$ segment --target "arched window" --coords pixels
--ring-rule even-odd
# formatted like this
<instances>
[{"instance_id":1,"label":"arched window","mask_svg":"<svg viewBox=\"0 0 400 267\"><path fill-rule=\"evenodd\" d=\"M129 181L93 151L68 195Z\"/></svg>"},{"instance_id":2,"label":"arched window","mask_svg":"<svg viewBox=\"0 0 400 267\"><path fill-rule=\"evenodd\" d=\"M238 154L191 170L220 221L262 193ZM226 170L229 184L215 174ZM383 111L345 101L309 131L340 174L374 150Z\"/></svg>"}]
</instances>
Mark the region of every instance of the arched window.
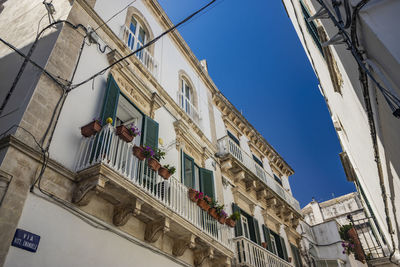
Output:
<instances>
[{"instance_id":1,"label":"arched window","mask_svg":"<svg viewBox=\"0 0 400 267\"><path fill-rule=\"evenodd\" d=\"M132 50L136 50L143 46L148 40L149 36L148 32L144 26L133 16L132 15L131 20L129 26L129 31L127 43L128 47ZM142 51L138 53L138 58L143 57L143 55Z\"/></svg>"},{"instance_id":2,"label":"arched window","mask_svg":"<svg viewBox=\"0 0 400 267\"><path fill-rule=\"evenodd\" d=\"M144 17L140 12L140 11L133 7L129 7L127 12L127 16L123 28L123 34L122 38L125 43L129 48L130 50L134 51L142 47L152 39L154 35L151 30L149 25ZM158 65L153 56L154 45L152 45L135 54L136 56L157 79L158 76Z\"/></svg>"},{"instance_id":3,"label":"arched window","mask_svg":"<svg viewBox=\"0 0 400 267\"><path fill-rule=\"evenodd\" d=\"M197 123L199 123L199 118L200 120L199 114L197 108L197 95L192 82L190 80L187 75L183 74L182 70L179 76L179 85L178 98L180 107Z\"/></svg>"}]
</instances>

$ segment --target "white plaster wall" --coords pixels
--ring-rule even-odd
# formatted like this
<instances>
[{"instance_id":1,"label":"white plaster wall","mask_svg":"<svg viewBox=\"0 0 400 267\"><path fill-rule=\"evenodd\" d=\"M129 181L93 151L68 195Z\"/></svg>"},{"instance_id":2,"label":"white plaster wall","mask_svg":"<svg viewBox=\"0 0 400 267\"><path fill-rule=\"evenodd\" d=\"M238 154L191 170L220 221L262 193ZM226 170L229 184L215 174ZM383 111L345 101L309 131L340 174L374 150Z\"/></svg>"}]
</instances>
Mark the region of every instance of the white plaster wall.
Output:
<instances>
[{"instance_id":1,"label":"white plaster wall","mask_svg":"<svg viewBox=\"0 0 400 267\"><path fill-rule=\"evenodd\" d=\"M176 137L175 130L173 124L176 120L172 114L167 111L164 106L162 107L155 112L155 119L159 124L159 136L163 141L163 145L159 144L159 147L166 152L165 160L161 160L161 164L168 164L176 167L176 172L173 176L180 180L181 169L180 158L180 152L176 148Z\"/></svg>"},{"instance_id":2,"label":"white plaster wall","mask_svg":"<svg viewBox=\"0 0 400 267\"><path fill-rule=\"evenodd\" d=\"M105 91L107 82L108 72L98 77L94 80L93 89L91 82L85 84L70 92L66 100L58 121L50 148L49 152L51 158L59 162L68 168L73 169L82 137L80 128L93 120L93 118L100 117L103 101ZM81 81L98 71L101 66L106 66L108 63L106 55L99 52L95 44L90 46L85 46L76 73L74 81Z\"/></svg>"},{"instance_id":3,"label":"white plaster wall","mask_svg":"<svg viewBox=\"0 0 400 267\"><path fill-rule=\"evenodd\" d=\"M41 236L37 252L33 253L11 246L5 262L5 267L53 267L90 266L107 267L112 266L116 267L135 266L182 266L175 262L146 248L144 248L108 231L95 228L72 214L66 210L32 194L30 194L26 200L22 215L17 227Z\"/></svg>"},{"instance_id":4,"label":"white plaster wall","mask_svg":"<svg viewBox=\"0 0 400 267\"><path fill-rule=\"evenodd\" d=\"M213 105L213 110L215 119L216 131L216 136L217 140L227 135L227 131L225 125L223 121L221 112L220 111L217 107Z\"/></svg>"},{"instance_id":5,"label":"white plaster wall","mask_svg":"<svg viewBox=\"0 0 400 267\"><path fill-rule=\"evenodd\" d=\"M368 122L365 114L361 88L358 79L358 72L356 63L344 46L331 46L332 53L336 60L344 82L341 95L334 92L328 70L325 62L307 30L298 1L293 1L299 17L298 23L290 0L284 0L286 9L303 46L307 46L311 54L306 54L315 64L322 88L333 116L339 119L345 131L339 135L343 148L347 152L379 224L385 235L386 239L390 240L387 226L385 222L386 218L379 183L377 170ZM398 40L398 31L393 27L397 27L399 5L398 1L378 1L372 0L361 13L361 32L364 36L361 41L368 49L368 53L378 60L379 64L385 66L385 71L398 71L399 59L398 55L399 47L394 40ZM400 205L398 194L400 187L398 181L400 144L398 133L400 130L398 120L393 117L387 109L387 105L378 92L380 119L381 134L378 132L387 191L395 195L394 206ZM327 19L322 21L329 36L332 37L337 31ZM313 15L316 8L308 1L306 1ZM391 80L396 81L398 74L390 76ZM300 30L300 25L305 35L305 43ZM390 214L393 219L393 212L390 204ZM390 190L388 186L391 180L393 184ZM387 166L393 166L389 172ZM378 43L376 38L381 39Z\"/></svg>"},{"instance_id":6,"label":"white plaster wall","mask_svg":"<svg viewBox=\"0 0 400 267\"><path fill-rule=\"evenodd\" d=\"M184 70L185 72L193 82L198 98L198 110L201 116L200 127L209 140L211 140L211 133L209 120L207 91L208 89L199 77L197 73L174 42L169 36L165 36L154 44L154 59L160 63L159 73L159 82L172 98L178 102L177 96L179 89L179 78L178 74L180 70ZM105 21L119 10L129 4L129 0L110 1L104 0L96 0L95 10ZM136 1L132 6L139 10L145 18L149 24L154 36L157 36L166 30L159 23L154 16L152 12L146 5L144 1ZM125 11L109 22L110 27L119 37L121 33L121 27L124 25L127 12Z\"/></svg>"}]
</instances>

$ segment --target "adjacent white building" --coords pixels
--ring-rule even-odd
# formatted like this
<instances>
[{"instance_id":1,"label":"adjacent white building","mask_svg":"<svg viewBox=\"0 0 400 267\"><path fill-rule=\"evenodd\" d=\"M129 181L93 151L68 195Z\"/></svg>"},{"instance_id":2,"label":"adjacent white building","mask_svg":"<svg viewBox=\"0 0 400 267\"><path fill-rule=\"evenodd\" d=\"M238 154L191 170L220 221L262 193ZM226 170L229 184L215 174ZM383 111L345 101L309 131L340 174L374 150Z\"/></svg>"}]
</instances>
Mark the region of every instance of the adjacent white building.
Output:
<instances>
[{"instance_id":1,"label":"adjacent white building","mask_svg":"<svg viewBox=\"0 0 400 267\"><path fill-rule=\"evenodd\" d=\"M348 180L355 183L368 218L374 232L385 251L384 256L369 259L369 264L376 265L384 264L391 265L400 264L399 243L399 222L400 216L397 209L400 205L400 163L399 159L400 143L399 97L400 93L400 47L398 43L400 39L399 22L400 2L395 0L348 0L338 1L316 0L283 0L288 15L291 20L319 81L319 89L331 114L333 124L339 138L343 151L340 155Z\"/></svg>"},{"instance_id":2,"label":"adjacent white building","mask_svg":"<svg viewBox=\"0 0 400 267\"><path fill-rule=\"evenodd\" d=\"M197 59L176 29L145 49L123 60L118 61L174 26L156 0L130 1L86 0L45 2L9 0L1 4L0 37L15 46L18 52L1 42L0 44L0 104L0 266L245 266L301 266L298 248L300 239L296 229L302 217L299 203L292 195L289 178L294 172L281 156L220 92L207 72L207 63ZM188 198L188 188L199 190L222 204L229 215L236 211L240 214L235 229L219 223ZM176 167L176 173L166 181L148 166L132 154L133 145L146 145L164 150L167 154L161 163ZM116 126L135 124L142 133L131 142L126 142L117 135ZM103 124L101 130L90 137L82 136L80 128L91 122L96 118ZM75 87L95 73L99 75L85 83ZM29 56L26 65L19 52ZM115 65L103 71L110 63ZM118 15L108 20L121 9Z\"/></svg>"}]
</instances>

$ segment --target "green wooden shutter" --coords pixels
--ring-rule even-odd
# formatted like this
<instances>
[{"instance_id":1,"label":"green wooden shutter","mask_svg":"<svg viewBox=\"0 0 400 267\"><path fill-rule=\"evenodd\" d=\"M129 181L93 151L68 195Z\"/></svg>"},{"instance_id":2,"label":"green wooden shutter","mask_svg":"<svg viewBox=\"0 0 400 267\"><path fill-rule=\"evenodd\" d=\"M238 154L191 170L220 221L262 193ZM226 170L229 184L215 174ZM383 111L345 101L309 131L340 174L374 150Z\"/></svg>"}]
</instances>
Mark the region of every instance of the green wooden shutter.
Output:
<instances>
[{"instance_id":1,"label":"green wooden shutter","mask_svg":"<svg viewBox=\"0 0 400 267\"><path fill-rule=\"evenodd\" d=\"M271 238L270 236L270 232L268 228L263 223L262 227L264 235L264 239L267 244L267 249L272 252L273 251L272 246Z\"/></svg>"},{"instance_id":2,"label":"green wooden shutter","mask_svg":"<svg viewBox=\"0 0 400 267\"><path fill-rule=\"evenodd\" d=\"M250 234L250 239L254 242L260 245L261 245L261 241L260 237L259 226L258 222L255 218L251 217L248 218Z\"/></svg>"},{"instance_id":3,"label":"green wooden shutter","mask_svg":"<svg viewBox=\"0 0 400 267\"><path fill-rule=\"evenodd\" d=\"M213 172L209 170L203 168L199 168L200 176L200 190L206 195L214 199L215 199L214 185L214 181Z\"/></svg>"},{"instance_id":4,"label":"green wooden shutter","mask_svg":"<svg viewBox=\"0 0 400 267\"><path fill-rule=\"evenodd\" d=\"M243 231L242 227L241 218L240 218L236 221L235 230L235 236L238 237L243 235ZM232 203L232 211L234 212L238 212L240 215L240 208L234 203Z\"/></svg>"},{"instance_id":5,"label":"green wooden shutter","mask_svg":"<svg viewBox=\"0 0 400 267\"><path fill-rule=\"evenodd\" d=\"M143 135L142 144L150 147L153 149L157 149L158 147L158 142L159 124L155 121L146 115L144 118L144 127Z\"/></svg>"},{"instance_id":6,"label":"green wooden shutter","mask_svg":"<svg viewBox=\"0 0 400 267\"><path fill-rule=\"evenodd\" d=\"M282 250L283 254L283 259L287 261L288 261L288 255L286 247L285 240L281 237L279 235Z\"/></svg>"},{"instance_id":7,"label":"green wooden shutter","mask_svg":"<svg viewBox=\"0 0 400 267\"><path fill-rule=\"evenodd\" d=\"M106 119L110 117L111 118L113 119L113 125L115 125L115 120L117 109L120 90L112 75L110 75L108 79L107 86L103 103L103 105L100 119L101 119L103 125L107 124L106 123Z\"/></svg>"},{"instance_id":8,"label":"green wooden shutter","mask_svg":"<svg viewBox=\"0 0 400 267\"><path fill-rule=\"evenodd\" d=\"M194 170L195 172L194 165L194 159L182 152L182 172L183 182L186 187L190 188L194 188Z\"/></svg>"},{"instance_id":9,"label":"green wooden shutter","mask_svg":"<svg viewBox=\"0 0 400 267\"><path fill-rule=\"evenodd\" d=\"M293 256L294 263L295 267L302 267L302 264L298 248L292 244L290 244Z\"/></svg>"}]
</instances>

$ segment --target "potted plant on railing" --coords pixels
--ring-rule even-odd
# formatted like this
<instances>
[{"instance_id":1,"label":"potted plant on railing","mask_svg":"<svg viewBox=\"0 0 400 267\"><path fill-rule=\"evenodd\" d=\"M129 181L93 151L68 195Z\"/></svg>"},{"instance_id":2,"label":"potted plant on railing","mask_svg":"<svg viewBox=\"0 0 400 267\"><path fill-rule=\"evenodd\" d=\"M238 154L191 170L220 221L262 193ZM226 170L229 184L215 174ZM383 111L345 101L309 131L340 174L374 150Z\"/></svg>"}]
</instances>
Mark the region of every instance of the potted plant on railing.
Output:
<instances>
[{"instance_id":1,"label":"potted plant on railing","mask_svg":"<svg viewBox=\"0 0 400 267\"><path fill-rule=\"evenodd\" d=\"M236 211L232 214L226 219L225 224L231 227L235 227L237 219L238 221L240 217L240 213L237 211Z\"/></svg>"},{"instance_id":2,"label":"potted plant on railing","mask_svg":"<svg viewBox=\"0 0 400 267\"><path fill-rule=\"evenodd\" d=\"M227 214L224 210L224 205L221 205L217 207L218 221L221 224L225 224L226 218L227 218Z\"/></svg>"},{"instance_id":3,"label":"potted plant on railing","mask_svg":"<svg viewBox=\"0 0 400 267\"><path fill-rule=\"evenodd\" d=\"M210 209L208 211L209 215L213 217L214 219L218 220L218 214L217 212L218 202L213 199L212 198L211 206L210 204Z\"/></svg>"},{"instance_id":4,"label":"potted plant on railing","mask_svg":"<svg viewBox=\"0 0 400 267\"><path fill-rule=\"evenodd\" d=\"M140 161L143 161L146 157L144 152L144 148L139 146L137 146L135 145L132 150L133 150L133 155L137 157Z\"/></svg>"},{"instance_id":5,"label":"potted plant on railing","mask_svg":"<svg viewBox=\"0 0 400 267\"><path fill-rule=\"evenodd\" d=\"M160 167L158 171L158 174L162 177L167 180L171 175L175 173L176 169L174 166L170 166L167 164L165 165Z\"/></svg>"},{"instance_id":6,"label":"potted plant on railing","mask_svg":"<svg viewBox=\"0 0 400 267\"><path fill-rule=\"evenodd\" d=\"M120 138L126 142L132 142L132 141L136 136L140 136L141 132L140 131L134 124L130 124L129 126L121 125L116 127L116 133Z\"/></svg>"},{"instance_id":7,"label":"potted plant on railing","mask_svg":"<svg viewBox=\"0 0 400 267\"><path fill-rule=\"evenodd\" d=\"M102 125L100 119L96 118L94 118L91 122L86 125L82 127L81 128L81 134L85 137L89 137L96 134L97 133L101 131L102 127Z\"/></svg>"},{"instance_id":8,"label":"potted plant on railing","mask_svg":"<svg viewBox=\"0 0 400 267\"><path fill-rule=\"evenodd\" d=\"M162 158L163 160L165 156L165 152L160 149L157 148L157 149L153 151L153 155L149 158L148 159L148 165L152 170L157 171L160 169L161 165L159 162Z\"/></svg>"},{"instance_id":9,"label":"potted plant on railing","mask_svg":"<svg viewBox=\"0 0 400 267\"><path fill-rule=\"evenodd\" d=\"M365 263L365 257L356 230L352 225L348 224L349 225L344 225L340 227L339 232L340 236L343 241L342 244L343 250L343 254L347 254L354 253L355 259Z\"/></svg>"},{"instance_id":10,"label":"potted plant on railing","mask_svg":"<svg viewBox=\"0 0 400 267\"><path fill-rule=\"evenodd\" d=\"M192 188L189 188L188 192L188 196L191 201L193 202L197 202L199 200L197 199L203 198L203 193L200 192Z\"/></svg>"},{"instance_id":11,"label":"potted plant on railing","mask_svg":"<svg viewBox=\"0 0 400 267\"><path fill-rule=\"evenodd\" d=\"M197 205L202 209L205 211L208 211L210 209L210 205L212 201L212 199L208 196L204 196L203 198L199 198L197 202Z\"/></svg>"}]
</instances>

